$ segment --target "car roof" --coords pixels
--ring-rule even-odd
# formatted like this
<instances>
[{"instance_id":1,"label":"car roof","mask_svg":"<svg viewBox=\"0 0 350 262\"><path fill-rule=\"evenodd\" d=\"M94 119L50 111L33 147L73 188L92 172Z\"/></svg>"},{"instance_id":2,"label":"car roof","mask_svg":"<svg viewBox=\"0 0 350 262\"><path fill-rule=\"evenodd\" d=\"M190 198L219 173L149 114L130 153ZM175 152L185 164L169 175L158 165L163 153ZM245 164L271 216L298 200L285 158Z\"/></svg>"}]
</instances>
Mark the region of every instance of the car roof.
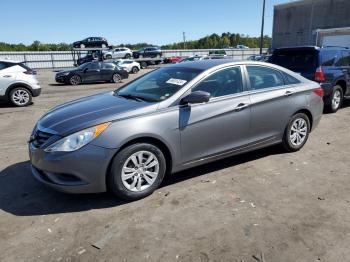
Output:
<instances>
[{"instance_id":1,"label":"car roof","mask_svg":"<svg viewBox=\"0 0 350 262\"><path fill-rule=\"evenodd\" d=\"M174 67L189 68L202 70L204 71L214 67L228 65L244 64L245 65L267 65L267 63L255 61L245 60L222 59L221 59L211 59L207 60L203 60L191 61L184 63L173 64L168 66L169 67ZM268 66L272 67L277 68L277 66L273 64L268 63Z\"/></svg>"},{"instance_id":2,"label":"car roof","mask_svg":"<svg viewBox=\"0 0 350 262\"><path fill-rule=\"evenodd\" d=\"M17 60L4 59L0 59L0 62L8 63L12 63L17 64L23 63L23 61L17 61L19 60L15 61Z\"/></svg>"}]
</instances>

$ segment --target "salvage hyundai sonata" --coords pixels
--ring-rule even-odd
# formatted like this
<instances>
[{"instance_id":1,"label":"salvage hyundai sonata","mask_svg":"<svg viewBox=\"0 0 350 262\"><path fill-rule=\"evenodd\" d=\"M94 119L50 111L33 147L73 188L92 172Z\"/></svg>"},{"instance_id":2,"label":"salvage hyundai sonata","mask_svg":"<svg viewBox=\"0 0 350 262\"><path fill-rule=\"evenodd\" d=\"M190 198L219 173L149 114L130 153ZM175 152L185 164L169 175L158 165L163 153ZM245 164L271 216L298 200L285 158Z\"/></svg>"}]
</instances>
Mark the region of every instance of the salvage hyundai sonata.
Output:
<instances>
[{"instance_id":1,"label":"salvage hyundai sonata","mask_svg":"<svg viewBox=\"0 0 350 262\"><path fill-rule=\"evenodd\" d=\"M151 194L161 183L165 175L174 173L212 161L275 144L282 144L287 152L297 151L304 146L310 133L320 121L323 109L323 91L318 84L279 66L258 62L233 62L226 59L200 61L176 64L155 70L135 80L118 90L79 99L59 106L49 111L39 120L34 129L29 142L29 148L32 172L38 180L62 192L81 193L101 192L109 190L119 197L128 200L136 200Z\"/></svg>"}]
</instances>

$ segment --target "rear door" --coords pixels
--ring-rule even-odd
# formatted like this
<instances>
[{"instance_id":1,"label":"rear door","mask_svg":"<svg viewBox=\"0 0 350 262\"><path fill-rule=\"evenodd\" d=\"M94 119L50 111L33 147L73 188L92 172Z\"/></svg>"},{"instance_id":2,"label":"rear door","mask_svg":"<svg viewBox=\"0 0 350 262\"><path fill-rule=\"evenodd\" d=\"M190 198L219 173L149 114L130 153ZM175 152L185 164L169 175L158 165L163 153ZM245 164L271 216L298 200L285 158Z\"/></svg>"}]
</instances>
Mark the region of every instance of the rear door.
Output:
<instances>
[{"instance_id":1,"label":"rear door","mask_svg":"<svg viewBox=\"0 0 350 262\"><path fill-rule=\"evenodd\" d=\"M180 107L180 117L179 121L181 138L182 156L183 163L189 163L231 152L249 143L250 113L250 102L249 95L245 88L240 66L230 67L231 68L222 69L208 76L192 88L192 91L204 91L210 93L211 97L208 103Z\"/></svg>"},{"instance_id":2,"label":"rear door","mask_svg":"<svg viewBox=\"0 0 350 262\"><path fill-rule=\"evenodd\" d=\"M290 86L285 86L284 77L281 72L270 67L257 65L246 66L247 74L250 87L251 111L251 125L250 134L253 142L258 143L270 142L281 138L287 123L294 110L293 103L295 90L292 85Z\"/></svg>"},{"instance_id":3,"label":"rear door","mask_svg":"<svg viewBox=\"0 0 350 262\"><path fill-rule=\"evenodd\" d=\"M112 77L114 73L115 65L111 63L101 63L101 80L103 81L107 81L112 80Z\"/></svg>"},{"instance_id":4,"label":"rear door","mask_svg":"<svg viewBox=\"0 0 350 262\"><path fill-rule=\"evenodd\" d=\"M339 60L337 61L336 66L338 66L344 75L345 77L347 88L345 95L350 95L350 51L341 51L341 55Z\"/></svg>"}]
</instances>

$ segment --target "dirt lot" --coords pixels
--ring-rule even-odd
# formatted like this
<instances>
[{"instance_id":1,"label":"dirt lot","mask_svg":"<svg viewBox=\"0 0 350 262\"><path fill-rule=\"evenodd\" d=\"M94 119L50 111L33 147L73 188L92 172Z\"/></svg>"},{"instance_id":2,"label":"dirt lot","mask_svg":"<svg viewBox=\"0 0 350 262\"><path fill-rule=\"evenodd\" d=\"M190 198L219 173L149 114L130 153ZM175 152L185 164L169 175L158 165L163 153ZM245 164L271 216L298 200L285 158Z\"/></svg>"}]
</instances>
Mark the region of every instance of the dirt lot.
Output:
<instances>
[{"instance_id":1,"label":"dirt lot","mask_svg":"<svg viewBox=\"0 0 350 262\"><path fill-rule=\"evenodd\" d=\"M43 113L55 105L83 96L114 89L116 84L98 84L75 87L56 85L53 81L53 72L41 71L38 76L44 91L41 97L36 98L32 106L25 108L14 108L4 104L0 104L0 171L0 261L219 261L263 261L267 262L296 261L350 261L350 107L350 103L336 114L324 116L319 126L312 134L305 148L297 153L285 154L277 146L217 162L177 174L169 179L151 197L132 203L125 203L108 194L78 195L68 195L56 192L37 182L30 174L26 142L34 124Z\"/></svg>"}]
</instances>

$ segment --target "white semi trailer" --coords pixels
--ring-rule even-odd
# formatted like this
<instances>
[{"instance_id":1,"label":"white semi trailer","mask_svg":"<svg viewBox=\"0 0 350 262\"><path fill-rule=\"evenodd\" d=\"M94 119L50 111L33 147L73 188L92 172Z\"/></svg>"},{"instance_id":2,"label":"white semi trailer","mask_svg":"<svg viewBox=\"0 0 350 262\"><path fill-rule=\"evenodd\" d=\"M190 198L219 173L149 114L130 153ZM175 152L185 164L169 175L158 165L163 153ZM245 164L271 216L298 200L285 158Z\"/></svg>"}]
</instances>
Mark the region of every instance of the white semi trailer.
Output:
<instances>
[{"instance_id":1,"label":"white semi trailer","mask_svg":"<svg viewBox=\"0 0 350 262\"><path fill-rule=\"evenodd\" d=\"M324 29L320 29L316 30L317 37L316 38L316 45L319 46L333 46L346 47L350 48L350 27L345 27L347 28L340 28Z\"/></svg>"}]
</instances>

